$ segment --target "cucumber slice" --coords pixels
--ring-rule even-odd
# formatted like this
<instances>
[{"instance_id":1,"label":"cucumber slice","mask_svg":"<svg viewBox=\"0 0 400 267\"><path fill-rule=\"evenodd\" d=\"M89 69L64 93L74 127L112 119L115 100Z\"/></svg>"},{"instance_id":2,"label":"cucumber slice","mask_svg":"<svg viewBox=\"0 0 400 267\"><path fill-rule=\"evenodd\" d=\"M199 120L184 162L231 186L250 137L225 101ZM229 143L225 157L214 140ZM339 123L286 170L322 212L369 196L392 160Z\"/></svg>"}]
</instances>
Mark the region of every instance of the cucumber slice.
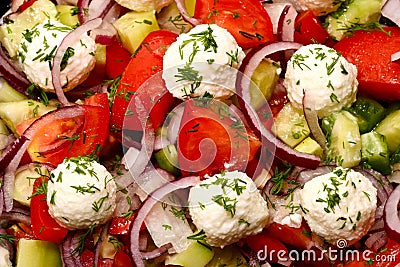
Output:
<instances>
[{"instance_id":1,"label":"cucumber slice","mask_svg":"<svg viewBox=\"0 0 400 267\"><path fill-rule=\"evenodd\" d=\"M165 265L170 265L190 267L204 267L213 258L214 254L213 250L202 245L194 241L185 251L167 257L165 261Z\"/></svg>"},{"instance_id":2,"label":"cucumber slice","mask_svg":"<svg viewBox=\"0 0 400 267\"><path fill-rule=\"evenodd\" d=\"M325 22L328 24L327 30L330 35L335 39L339 41L349 32L350 32L356 27L360 28L364 25L370 24L374 22L378 22L380 18L381 12L381 0L345 0L341 5L336 12L331 13L327 18ZM370 27L374 27L373 23Z\"/></svg>"},{"instance_id":3,"label":"cucumber slice","mask_svg":"<svg viewBox=\"0 0 400 267\"><path fill-rule=\"evenodd\" d=\"M386 111L384 107L375 100L363 97L359 97L356 101L348 111L357 117L357 121L359 125L361 133L365 133L371 131L375 127L377 123L381 121L385 116Z\"/></svg>"},{"instance_id":4,"label":"cucumber slice","mask_svg":"<svg viewBox=\"0 0 400 267\"><path fill-rule=\"evenodd\" d=\"M65 25L70 26L74 26L79 24L79 20L78 17L77 12L74 12L77 10L75 6L67 5L57 5L56 8L57 12L58 12L56 17L57 17L58 20Z\"/></svg>"},{"instance_id":5,"label":"cucumber slice","mask_svg":"<svg viewBox=\"0 0 400 267\"><path fill-rule=\"evenodd\" d=\"M9 134L9 131L6 125L3 120L0 119L0 134L7 135Z\"/></svg>"},{"instance_id":6,"label":"cucumber slice","mask_svg":"<svg viewBox=\"0 0 400 267\"><path fill-rule=\"evenodd\" d=\"M323 155L323 150L321 146L313 139L310 137L305 138L301 143L297 145L294 149L300 152L316 155L322 157Z\"/></svg>"},{"instance_id":7,"label":"cucumber slice","mask_svg":"<svg viewBox=\"0 0 400 267\"><path fill-rule=\"evenodd\" d=\"M397 110L391 113L382 120L375 129L376 132L381 134L381 135L385 136L388 146L389 150L392 154L400 145L400 110Z\"/></svg>"},{"instance_id":8,"label":"cucumber slice","mask_svg":"<svg viewBox=\"0 0 400 267\"><path fill-rule=\"evenodd\" d=\"M176 166L178 166L178 155L176 147L172 144L170 144L154 154L154 156L160 168L161 168L175 175L179 175L180 173Z\"/></svg>"},{"instance_id":9,"label":"cucumber slice","mask_svg":"<svg viewBox=\"0 0 400 267\"><path fill-rule=\"evenodd\" d=\"M58 244L41 240L37 240L23 239L23 238L18 241L18 247L16 261L16 267L27 267L25 266L33 267L46 267L50 266L55 267L61 267L63 266L61 258L60 251Z\"/></svg>"},{"instance_id":10,"label":"cucumber slice","mask_svg":"<svg viewBox=\"0 0 400 267\"><path fill-rule=\"evenodd\" d=\"M27 97L14 89L15 88L12 88L4 78L0 77L0 102L8 102L19 101L27 99Z\"/></svg>"},{"instance_id":11,"label":"cucumber slice","mask_svg":"<svg viewBox=\"0 0 400 267\"><path fill-rule=\"evenodd\" d=\"M336 162L340 166L347 168L353 167L359 165L361 158L361 138L358 125L355 118L348 111L342 111L337 114L332 130L331 135L331 142L329 147L330 151Z\"/></svg>"},{"instance_id":12,"label":"cucumber slice","mask_svg":"<svg viewBox=\"0 0 400 267\"><path fill-rule=\"evenodd\" d=\"M385 175L391 174L391 169L389 161L389 153L387 144L384 136L378 133L372 131L368 133L361 135L362 149L362 161L374 169L380 172Z\"/></svg>"},{"instance_id":13,"label":"cucumber slice","mask_svg":"<svg viewBox=\"0 0 400 267\"><path fill-rule=\"evenodd\" d=\"M310 132L302 110L296 109L291 103L287 103L277 115L274 121L274 127L272 128L276 136L292 148L297 145L307 137L309 136Z\"/></svg>"},{"instance_id":14,"label":"cucumber slice","mask_svg":"<svg viewBox=\"0 0 400 267\"><path fill-rule=\"evenodd\" d=\"M113 24L117 31L120 38L126 49L133 54L142 42L145 37L151 32L159 29L159 27L155 15L155 11L145 12L139 12L131 11L122 16Z\"/></svg>"}]
</instances>

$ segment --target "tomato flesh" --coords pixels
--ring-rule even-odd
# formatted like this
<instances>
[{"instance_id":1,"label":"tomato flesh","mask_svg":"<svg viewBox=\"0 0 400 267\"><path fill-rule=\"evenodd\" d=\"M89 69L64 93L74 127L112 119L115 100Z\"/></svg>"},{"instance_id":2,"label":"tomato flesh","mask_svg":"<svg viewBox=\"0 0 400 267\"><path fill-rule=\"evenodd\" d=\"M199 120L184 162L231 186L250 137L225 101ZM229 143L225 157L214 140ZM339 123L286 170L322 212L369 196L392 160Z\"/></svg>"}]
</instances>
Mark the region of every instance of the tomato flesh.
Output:
<instances>
[{"instance_id":1,"label":"tomato flesh","mask_svg":"<svg viewBox=\"0 0 400 267\"><path fill-rule=\"evenodd\" d=\"M110 44L106 46L106 70L108 77L114 79L116 78L123 73L131 58L131 53L123 47L121 43L117 38L113 38L113 39Z\"/></svg>"},{"instance_id":2,"label":"tomato flesh","mask_svg":"<svg viewBox=\"0 0 400 267\"><path fill-rule=\"evenodd\" d=\"M390 27L384 27L386 33L378 30L372 31L357 31L351 36L343 39L334 46L334 49L341 53L346 59L357 67L358 73L357 79L359 82L359 93L376 99L390 102L400 100L400 81L399 77L400 69L400 63L396 62L391 62L391 55L396 52L400 51L400 28Z\"/></svg>"},{"instance_id":3,"label":"tomato flesh","mask_svg":"<svg viewBox=\"0 0 400 267\"><path fill-rule=\"evenodd\" d=\"M334 44L325 28L323 27L321 22L319 21L318 17L315 16L311 10L306 10L308 11L304 11L297 16L295 22L295 28L294 39L295 41L305 45L316 43L325 44L329 46Z\"/></svg>"}]
</instances>

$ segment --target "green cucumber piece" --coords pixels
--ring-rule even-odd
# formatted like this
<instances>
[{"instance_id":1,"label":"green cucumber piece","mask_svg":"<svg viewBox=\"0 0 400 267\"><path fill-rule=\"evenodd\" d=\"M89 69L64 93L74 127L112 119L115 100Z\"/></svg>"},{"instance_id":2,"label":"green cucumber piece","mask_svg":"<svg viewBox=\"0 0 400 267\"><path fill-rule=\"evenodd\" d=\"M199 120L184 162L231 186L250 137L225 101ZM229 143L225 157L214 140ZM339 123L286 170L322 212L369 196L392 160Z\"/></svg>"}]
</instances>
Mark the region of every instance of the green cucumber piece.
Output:
<instances>
[{"instance_id":1,"label":"green cucumber piece","mask_svg":"<svg viewBox=\"0 0 400 267\"><path fill-rule=\"evenodd\" d=\"M297 145L307 137L309 136L310 132L302 110L295 108L289 101L282 109L275 118L273 130L276 136L289 146L293 148Z\"/></svg>"},{"instance_id":2,"label":"green cucumber piece","mask_svg":"<svg viewBox=\"0 0 400 267\"><path fill-rule=\"evenodd\" d=\"M305 138L300 144L297 145L294 149L300 152L306 153L319 156L322 157L323 155L323 150L321 146L313 139L310 137Z\"/></svg>"},{"instance_id":3,"label":"green cucumber piece","mask_svg":"<svg viewBox=\"0 0 400 267\"><path fill-rule=\"evenodd\" d=\"M335 39L339 41L341 39L347 34L351 33L355 27L362 28L363 26L367 28L378 27L374 23L379 21L381 13L381 0L345 0L338 9L338 10L328 15L325 22L328 25L327 30L330 35Z\"/></svg>"},{"instance_id":4,"label":"green cucumber piece","mask_svg":"<svg viewBox=\"0 0 400 267\"><path fill-rule=\"evenodd\" d=\"M393 153L400 145L400 110L396 110L388 115L379 123L375 129L375 131L379 133L384 136L385 136L388 146L390 153Z\"/></svg>"},{"instance_id":5,"label":"green cucumber piece","mask_svg":"<svg viewBox=\"0 0 400 267\"><path fill-rule=\"evenodd\" d=\"M213 250L197 242L194 242L184 251L167 257L165 261L165 265L172 265L188 267L204 267L213 258L214 254Z\"/></svg>"},{"instance_id":6,"label":"green cucumber piece","mask_svg":"<svg viewBox=\"0 0 400 267\"><path fill-rule=\"evenodd\" d=\"M231 245L223 248L224 249L218 248L214 248L214 256L212 260L205 266L207 267L230 267L247 266L247 262L237 247L233 245Z\"/></svg>"},{"instance_id":7,"label":"green cucumber piece","mask_svg":"<svg viewBox=\"0 0 400 267\"><path fill-rule=\"evenodd\" d=\"M62 267L62 263L59 246L56 243L40 240L20 239L18 243L17 255L16 260L16 267L27 267L25 266L34 267L46 267L50 266L55 267Z\"/></svg>"},{"instance_id":8,"label":"green cucumber piece","mask_svg":"<svg viewBox=\"0 0 400 267\"><path fill-rule=\"evenodd\" d=\"M0 134L7 135L9 135L9 131L6 125L3 120L0 119Z\"/></svg>"},{"instance_id":9,"label":"green cucumber piece","mask_svg":"<svg viewBox=\"0 0 400 267\"><path fill-rule=\"evenodd\" d=\"M27 97L14 89L9 84L4 78L0 77L0 102L8 102L19 101L27 99Z\"/></svg>"},{"instance_id":10,"label":"green cucumber piece","mask_svg":"<svg viewBox=\"0 0 400 267\"><path fill-rule=\"evenodd\" d=\"M361 133L365 133L370 131L385 117L386 111L384 107L379 103L375 100L363 97L359 97L356 101L348 111L357 117L357 121L359 125Z\"/></svg>"},{"instance_id":11,"label":"green cucumber piece","mask_svg":"<svg viewBox=\"0 0 400 267\"><path fill-rule=\"evenodd\" d=\"M172 144L170 144L162 149L155 153L154 156L160 168L161 168L175 175L179 175L179 170L175 167L178 166L178 155L176 147Z\"/></svg>"},{"instance_id":12,"label":"green cucumber piece","mask_svg":"<svg viewBox=\"0 0 400 267\"><path fill-rule=\"evenodd\" d=\"M343 110L337 114L334 124L332 128L331 137L331 142L329 148L331 153L335 160L338 165L346 168L353 167L359 165L361 158L361 139L358 125L356 120L353 115L348 112Z\"/></svg>"},{"instance_id":13,"label":"green cucumber piece","mask_svg":"<svg viewBox=\"0 0 400 267\"><path fill-rule=\"evenodd\" d=\"M389 161L389 153L387 144L384 136L376 132L373 131L368 133L361 135L362 149L362 161L368 165L375 170L380 172L385 175L391 174L391 169Z\"/></svg>"},{"instance_id":14,"label":"green cucumber piece","mask_svg":"<svg viewBox=\"0 0 400 267\"><path fill-rule=\"evenodd\" d=\"M68 5L56 5L56 9L58 13L57 13L56 17L59 21L65 25L70 26L72 26L79 25L79 21L77 12L74 12L78 9L74 6Z\"/></svg>"}]
</instances>

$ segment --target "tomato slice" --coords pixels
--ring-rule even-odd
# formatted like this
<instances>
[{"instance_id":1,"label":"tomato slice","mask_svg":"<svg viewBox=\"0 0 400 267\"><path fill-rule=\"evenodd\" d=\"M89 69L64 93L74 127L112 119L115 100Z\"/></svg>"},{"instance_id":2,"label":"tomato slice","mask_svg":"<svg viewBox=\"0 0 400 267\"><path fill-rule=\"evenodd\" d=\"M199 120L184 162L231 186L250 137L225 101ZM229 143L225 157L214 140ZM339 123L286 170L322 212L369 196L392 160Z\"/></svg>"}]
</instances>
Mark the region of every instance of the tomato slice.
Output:
<instances>
[{"instance_id":1,"label":"tomato slice","mask_svg":"<svg viewBox=\"0 0 400 267\"><path fill-rule=\"evenodd\" d=\"M226 105L215 102L203 105L204 101L193 99L186 102L178 136L178 160L181 171L184 176L195 174L202 175L212 175L226 169L226 164L234 164L236 170L245 169L249 161L253 159L257 151L260 147L261 143L251 131L237 119L233 119L231 114L227 109Z\"/></svg>"},{"instance_id":2,"label":"tomato slice","mask_svg":"<svg viewBox=\"0 0 400 267\"><path fill-rule=\"evenodd\" d=\"M131 259L130 256L121 249L119 249L115 255L114 260L113 267L133 267L133 264Z\"/></svg>"},{"instance_id":3,"label":"tomato slice","mask_svg":"<svg viewBox=\"0 0 400 267\"><path fill-rule=\"evenodd\" d=\"M134 55L129 62L122 76L115 94L112 108L111 123L113 130L117 132L121 131L123 126L125 117L129 117L132 121L129 125L129 130L137 130L141 131L142 129L136 114L131 110L127 108L132 98L140 95L141 100L146 103L152 102L154 105L146 107L150 111L150 120L154 128L157 128L163 121L172 102L173 96L168 93L158 97L151 92L137 92L138 88L150 77L162 70L163 62L163 57L167 48L177 39L177 34L164 30L159 30L150 33L144 40ZM161 85L163 81L158 80Z\"/></svg>"},{"instance_id":4,"label":"tomato slice","mask_svg":"<svg viewBox=\"0 0 400 267\"><path fill-rule=\"evenodd\" d=\"M318 18L313 13L310 9L306 11L304 11L297 16L295 22L295 27L294 40L305 45L316 43L324 44L330 46L334 44L333 40L330 37L328 33Z\"/></svg>"},{"instance_id":5,"label":"tomato slice","mask_svg":"<svg viewBox=\"0 0 400 267\"><path fill-rule=\"evenodd\" d=\"M24 0L22 5L20 6L18 10L20 11L18 12L22 12L32 6L33 3L37 1L38 0Z\"/></svg>"},{"instance_id":6,"label":"tomato slice","mask_svg":"<svg viewBox=\"0 0 400 267\"><path fill-rule=\"evenodd\" d=\"M295 228L280 224L276 223L272 223L265 231L270 237L275 238L287 245L291 246L298 249L305 250L309 248L312 241L310 235L310 231L308 227L304 224L299 228Z\"/></svg>"},{"instance_id":7,"label":"tomato slice","mask_svg":"<svg viewBox=\"0 0 400 267\"><path fill-rule=\"evenodd\" d=\"M61 226L51 217L48 211L48 206L46 200L46 194L42 193L46 183L47 183L48 179L43 177L40 177L35 180L33 188L33 194L31 200L31 218L32 230L34 237L38 239L52 242L61 243L64 238L68 233L68 229Z\"/></svg>"},{"instance_id":8,"label":"tomato slice","mask_svg":"<svg viewBox=\"0 0 400 267\"><path fill-rule=\"evenodd\" d=\"M397 62L391 62L391 55L396 52L400 51L400 28L390 27L385 27L383 32L378 30L370 31L356 31L351 37L344 38L335 45L334 49L341 53L348 61L356 65L358 72L357 80L359 81L359 93L373 98L390 102L400 100L400 81L399 77L400 69L400 64Z\"/></svg>"},{"instance_id":9,"label":"tomato slice","mask_svg":"<svg viewBox=\"0 0 400 267\"><path fill-rule=\"evenodd\" d=\"M262 5L259 0L217 0L197 0L196 3L194 17L202 20L203 23L214 23L228 30L234 37L240 46L244 49L254 47L274 41L272 25L270 18L264 7Z\"/></svg>"},{"instance_id":10,"label":"tomato slice","mask_svg":"<svg viewBox=\"0 0 400 267\"><path fill-rule=\"evenodd\" d=\"M110 114L106 95L99 96L95 95L86 101L87 105L82 105L83 113L72 118L62 119L64 118L55 118L49 123L42 125L40 120L35 121L40 124L35 126L40 128L33 138L31 143L28 148L28 152L32 160L43 163L47 163L55 166L59 164L66 158L87 155L95 153L98 154L101 147L108 137L109 131L109 122ZM43 116L54 116L54 112L52 112ZM62 112L61 108L55 112Z\"/></svg>"},{"instance_id":11,"label":"tomato slice","mask_svg":"<svg viewBox=\"0 0 400 267\"><path fill-rule=\"evenodd\" d=\"M276 263L281 258L285 258L289 259L288 250L284 244L277 239L270 236L264 232L262 232L256 235L247 237L244 241L257 255L257 256L261 258L265 258L269 263Z\"/></svg>"}]
</instances>

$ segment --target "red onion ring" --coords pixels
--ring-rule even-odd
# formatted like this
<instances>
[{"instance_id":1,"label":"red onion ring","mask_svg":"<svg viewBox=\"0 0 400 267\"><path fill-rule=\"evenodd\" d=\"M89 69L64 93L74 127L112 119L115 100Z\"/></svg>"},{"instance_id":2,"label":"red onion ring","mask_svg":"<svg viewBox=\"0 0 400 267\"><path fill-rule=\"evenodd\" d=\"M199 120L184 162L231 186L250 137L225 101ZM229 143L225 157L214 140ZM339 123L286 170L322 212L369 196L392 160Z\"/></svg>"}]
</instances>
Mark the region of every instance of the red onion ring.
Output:
<instances>
[{"instance_id":1,"label":"red onion ring","mask_svg":"<svg viewBox=\"0 0 400 267\"><path fill-rule=\"evenodd\" d=\"M95 246L94 259L94 266L98 266L98 264L100 256L100 251L103 242L109 242L107 241L109 225L108 224L104 226L103 226L98 239Z\"/></svg>"},{"instance_id":2,"label":"red onion ring","mask_svg":"<svg viewBox=\"0 0 400 267\"><path fill-rule=\"evenodd\" d=\"M3 212L1 216L0 217L2 219L10 221L14 221L23 223L27 225L31 225L31 220L29 210L28 210L21 208L13 208L12 210L7 212Z\"/></svg>"},{"instance_id":3,"label":"red onion ring","mask_svg":"<svg viewBox=\"0 0 400 267\"><path fill-rule=\"evenodd\" d=\"M288 4L289 5L285 5L284 9L283 9L278 21L277 30L277 35L278 41L294 41L294 37L295 27L294 28L295 20L296 18L298 13L297 12L292 5Z\"/></svg>"},{"instance_id":4,"label":"red onion ring","mask_svg":"<svg viewBox=\"0 0 400 267\"><path fill-rule=\"evenodd\" d=\"M61 245L61 253L63 265L63 267L83 267L83 266L80 261L79 254L80 253L74 253L75 248L74 245L78 243L78 232L76 231L70 231L66 237L64 239Z\"/></svg>"},{"instance_id":5,"label":"red onion ring","mask_svg":"<svg viewBox=\"0 0 400 267\"><path fill-rule=\"evenodd\" d=\"M399 28L400 26L400 14L399 10L400 6L400 0L388 0L383 7L381 11L382 15L387 18L394 22Z\"/></svg>"},{"instance_id":6,"label":"red onion ring","mask_svg":"<svg viewBox=\"0 0 400 267\"><path fill-rule=\"evenodd\" d=\"M384 231L380 231L372 234L366 239L365 244L369 249L372 249L372 251L377 252L386 244L388 240L388 236L386 232Z\"/></svg>"},{"instance_id":7,"label":"red onion ring","mask_svg":"<svg viewBox=\"0 0 400 267\"><path fill-rule=\"evenodd\" d=\"M80 23L80 24L84 24L86 22L87 18L87 13L89 6L90 0L78 0L77 3L77 7L79 8L78 19Z\"/></svg>"},{"instance_id":8,"label":"red onion ring","mask_svg":"<svg viewBox=\"0 0 400 267\"><path fill-rule=\"evenodd\" d=\"M243 67L243 73L238 72L236 83L237 92L243 101L239 101L243 109L248 120L253 126L252 128L269 143L276 146L276 155L279 159L290 162L294 165L314 169L319 165L321 159L317 156L311 155L294 150L282 142L262 125L258 116L250 105L251 101L250 92L250 78L261 61L267 56L277 52L292 49L299 49L302 45L297 43L289 42L278 42L267 45L258 51L249 59L247 64Z\"/></svg>"},{"instance_id":9,"label":"red onion ring","mask_svg":"<svg viewBox=\"0 0 400 267\"><path fill-rule=\"evenodd\" d=\"M179 189L183 189L189 187L194 186L200 182L200 177L196 176L189 176L173 182L169 183L158 189L149 196L142 206L133 222L131 230L130 237L131 244L130 249L133 259L133 260L137 267L144 267L145 265L144 260L143 262L142 254L139 249L139 237L140 229L147 215L155 204L164 197L170 193Z\"/></svg>"},{"instance_id":10,"label":"red onion ring","mask_svg":"<svg viewBox=\"0 0 400 267\"><path fill-rule=\"evenodd\" d=\"M311 107L310 102L308 97L306 97L307 93L308 92L304 91L303 100L303 112L307 123L312 135L318 144L319 144L325 153L327 150L327 141L325 136L321 128L319 123L317 114L315 110Z\"/></svg>"},{"instance_id":11,"label":"red onion ring","mask_svg":"<svg viewBox=\"0 0 400 267\"><path fill-rule=\"evenodd\" d=\"M3 150L9 147L10 147L11 144L15 141L15 137L14 134L7 134L9 135L4 134L0 134L0 138L5 140L2 140L2 142L0 142L0 150Z\"/></svg>"},{"instance_id":12,"label":"red onion ring","mask_svg":"<svg viewBox=\"0 0 400 267\"><path fill-rule=\"evenodd\" d=\"M3 49L3 48L0 47L0 75L4 77L11 86L12 87L21 93L26 94L26 88L31 84L24 74L18 69L16 68L14 63L11 62L11 61L5 53Z\"/></svg>"},{"instance_id":13,"label":"red onion ring","mask_svg":"<svg viewBox=\"0 0 400 267\"><path fill-rule=\"evenodd\" d=\"M185 0L175 0L175 2L180 13L183 19L184 20L189 23L193 26L196 26L202 23L201 21L193 17L190 17L187 10L185 3Z\"/></svg>"},{"instance_id":14,"label":"red onion ring","mask_svg":"<svg viewBox=\"0 0 400 267\"><path fill-rule=\"evenodd\" d=\"M111 7L114 5L114 1L110 0L92 0L89 5L88 13L89 17L88 19L91 20L97 18L104 18L106 14L110 11Z\"/></svg>"},{"instance_id":15,"label":"red onion ring","mask_svg":"<svg viewBox=\"0 0 400 267\"><path fill-rule=\"evenodd\" d=\"M55 54L53 61L52 70L51 75L52 73L52 81L54 89L58 99L63 106L71 105L64 93L61 82L60 78L61 70L61 62L64 55L68 47L78 40L81 36L91 30L95 29L101 24L102 20L98 18L89 21L80 26L76 28L72 31L67 34L58 47Z\"/></svg>"},{"instance_id":16,"label":"red onion ring","mask_svg":"<svg viewBox=\"0 0 400 267\"><path fill-rule=\"evenodd\" d=\"M391 55L391 60L392 62L396 62L400 60L400 51L398 52L397 52Z\"/></svg>"},{"instance_id":17,"label":"red onion ring","mask_svg":"<svg viewBox=\"0 0 400 267\"><path fill-rule=\"evenodd\" d=\"M385 224L385 229L387 233L391 238L392 239L397 242L400 242L400 220L399 215L398 206L400 202L400 186L397 186L390 195L386 202L383 215Z\"/></svg>"},{"instance_id":18,"label":"red onion ring","mask_svg":"<svg viewBox=\"0 0 400 267\"><path fill-rule=\"evenodd\" d=\"M141 251L142 258L145 260L151 260L161 256L169 251L167 250L173 246L170 244L166 244L162 246L153 250L154 251L142 252Z\"/></svg>"}]
</instances>

